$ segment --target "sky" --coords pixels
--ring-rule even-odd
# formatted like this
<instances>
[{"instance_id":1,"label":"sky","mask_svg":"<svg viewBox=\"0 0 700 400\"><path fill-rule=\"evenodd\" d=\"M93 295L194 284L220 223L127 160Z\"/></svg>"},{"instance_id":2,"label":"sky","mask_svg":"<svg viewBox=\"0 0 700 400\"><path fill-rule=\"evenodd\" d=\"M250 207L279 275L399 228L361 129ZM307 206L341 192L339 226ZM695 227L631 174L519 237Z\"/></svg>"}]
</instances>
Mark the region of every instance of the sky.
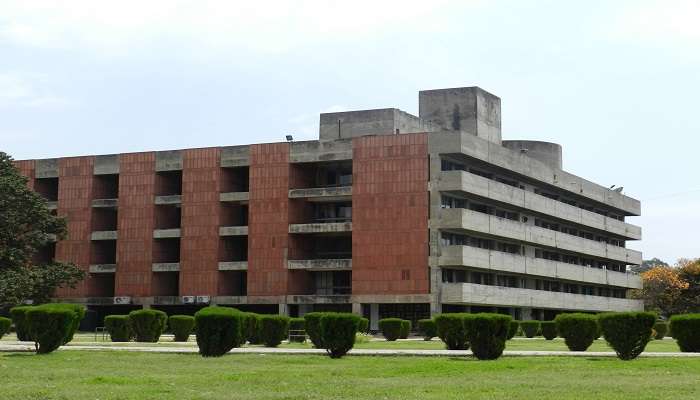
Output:
<instances>
[{"instance_id":1,"label":"sky","mask_svg":"<svg viewBox=\"0 0 700 400\"><path fill-rule=\"evenodd\" d=\"M643 227L643 240L628 245L643 252L645 260L656 256L670 263L681 257L700 257L700 166L698 152L700 145L700 1L445 1L216 1L95 1L0 1L0 149L19 159L186 148L282 141L287 133L297 140L317 139L319 112L392 107L418 114L418 90L476 85L502 98L503 138L554 141L564 146L564 169L605 186L622 185L626 194L642 201L642 216L627 221Z\"/></svg>"}]
</instances>

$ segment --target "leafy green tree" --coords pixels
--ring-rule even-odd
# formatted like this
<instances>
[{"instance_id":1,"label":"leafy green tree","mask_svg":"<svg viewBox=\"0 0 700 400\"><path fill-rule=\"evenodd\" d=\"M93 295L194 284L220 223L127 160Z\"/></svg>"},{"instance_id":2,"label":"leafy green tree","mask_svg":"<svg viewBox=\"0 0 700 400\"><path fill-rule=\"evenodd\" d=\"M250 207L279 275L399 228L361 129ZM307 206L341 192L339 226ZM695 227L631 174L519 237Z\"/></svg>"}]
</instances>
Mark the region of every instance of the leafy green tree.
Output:
<instances>
[{"instance_id":1,"label":"leafy green tree","mask_svg":"<svg viewBox=\"0 0 700 400\"><path fill-rule=\"evenodd\" d=\"M657 258L653 258L648 260L643 260L642 264L637 266L632 266L631 269L634 272L640 274L649 270L656 266L669 267L669 264Z\"/></svg>"},{"instance_id":2,"label":"leafy green tree","mask_svg":"<svg viewBox=\"0 0 700 400\"><path fill-rule=\"evenodd\" d=\"M28 188L26 177L22 176L14 164L12 158L4 152L0 152L0 307L6 307L18 304L25 300L32 300L38 303L45 302L52 296L56 288L67 286L73 287L85 277L84 272L74 265L69 263L52 262L45 265L37 265L33 262L34 254L52 240L62 239L66 232L65 220L52 214L48 209L45 199Z\"/></svg>"}]
</instances>

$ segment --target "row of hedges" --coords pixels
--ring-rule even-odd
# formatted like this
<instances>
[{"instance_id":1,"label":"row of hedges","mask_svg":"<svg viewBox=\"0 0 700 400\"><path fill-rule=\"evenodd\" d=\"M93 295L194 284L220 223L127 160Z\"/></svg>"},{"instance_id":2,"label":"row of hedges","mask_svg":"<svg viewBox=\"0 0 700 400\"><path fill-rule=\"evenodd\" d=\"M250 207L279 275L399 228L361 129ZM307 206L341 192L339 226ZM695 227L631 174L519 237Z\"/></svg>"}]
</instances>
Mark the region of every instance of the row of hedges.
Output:
<instances>
[{"instance_id":1,"label":"row of hedges","mask_svg":"<svg viewBox=\"0 0 700 400\"><path fill-rule=\"evenodd\" d=\"M481 360L492 360L501 356L509 336L512 331L512 320L510 316L499 314L484 313L470 314L456 313L458 314L442 314L435 317L436 331L437 335L445 344L449 350L466 350L470 348L475 357Z\"/></svg>"},{"instance_id":2,"label":"row of hedges","mask_svg":"<svg viewBox=\"0 0 700 400\"><path fill-rule=\"evenodd\" d=\"M412 328L412 324L411 321L398 318L386 318L378 321L379 328L383 335L387 341L394 341L398 339L406 339L409 335Z\"/></svg>"},{"instance_id":3,"label":"row of hedges","mask_svg":"<svg viewBox=\"0 0 700 400\"><path fill-rule=\"evenodd\" d=\"M73 304L52 303L35 306L23 306L12 308L10 312L19 340L26 341L34 341L37 354L44 354L52 352L61 346L71 341L78 327L86 312L84 306ZM0 321L0 337L5 333L3 327L8 323Z\"/></svg>"}]
</instances>

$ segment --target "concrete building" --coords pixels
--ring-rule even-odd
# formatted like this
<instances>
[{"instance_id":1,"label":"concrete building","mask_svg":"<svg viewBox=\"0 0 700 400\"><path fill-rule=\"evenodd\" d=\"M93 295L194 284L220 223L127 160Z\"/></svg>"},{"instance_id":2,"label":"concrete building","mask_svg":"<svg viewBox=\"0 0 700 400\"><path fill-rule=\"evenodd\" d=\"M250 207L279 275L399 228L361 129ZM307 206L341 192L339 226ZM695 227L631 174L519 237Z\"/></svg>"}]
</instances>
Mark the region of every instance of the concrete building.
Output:
<instances>
[{"instance_id":1,"label":"concrete building","mask_svg":"<svg viewBox=\"0 0 700 400\"><path fill-rule=\"evenodd\" d=\"M639 277L626 270L642 261L641 253L626 248L626 241L641 239L641 228L626 222L624 218L641 214L639 201L562 170L562 149L558 144L523 140L501 140L500 98L476 87L420 91L418 117L394 108L320 114L320 140L181 150L17 161L35 191L46 197L51 207L68 219L68 237L42 250L37 258L75 262L89 273L87 279L76 288L59 290L59 299L84 303L101 314L125 312L137 307L154 307L170 312L191 312L206 304L228 305L256 312L300 315L313 310L353 311L368 316L374 329L379 318L397 316L414 320L449 311L494 311L508 313L519 319L550 319L560 311L641 310L642 302L628 298L629 290L642 286Z\"/></svg>"}]
</instances>

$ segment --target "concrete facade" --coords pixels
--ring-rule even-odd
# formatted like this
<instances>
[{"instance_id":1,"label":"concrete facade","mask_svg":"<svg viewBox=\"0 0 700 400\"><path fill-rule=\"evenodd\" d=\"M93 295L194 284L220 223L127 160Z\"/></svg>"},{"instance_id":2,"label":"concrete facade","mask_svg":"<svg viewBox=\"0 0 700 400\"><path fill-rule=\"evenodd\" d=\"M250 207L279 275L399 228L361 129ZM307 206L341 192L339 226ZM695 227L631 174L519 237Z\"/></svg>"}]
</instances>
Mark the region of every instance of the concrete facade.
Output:
<instances>
[{"instance_id":1,"label":"concrete facade","mask_svg":"<svg viewBox=\"0 0 700 400\"><path fill-rule=\"evenodd\" d=\"M96 156L17 161L18 168L55 211L68 219L68 236L56 244L52 258L77 263L89 277L74 289L60 289L56 295L65 301L81 302L102 313L137 307L159 307L169 312L190 312L207 304L233 305L245 310L300 315L317 309L363 313L376 330L376 320L390 315L415 320L444 311L492 311L509 313L520 319L549 319L561 311L639 310L643 304L628 298L628 291L642 285L638 276L628 272L628 266L641 264L641 253L625 248L628 240L641 240L641 229L624 219L640 214L640 202L562 170L562 149L558 144L525 140L501 140L500 98L476 87L420 91L418 117L394 108L324 114L320 115L320 140Z\"/></svg>"}]
</instances>

